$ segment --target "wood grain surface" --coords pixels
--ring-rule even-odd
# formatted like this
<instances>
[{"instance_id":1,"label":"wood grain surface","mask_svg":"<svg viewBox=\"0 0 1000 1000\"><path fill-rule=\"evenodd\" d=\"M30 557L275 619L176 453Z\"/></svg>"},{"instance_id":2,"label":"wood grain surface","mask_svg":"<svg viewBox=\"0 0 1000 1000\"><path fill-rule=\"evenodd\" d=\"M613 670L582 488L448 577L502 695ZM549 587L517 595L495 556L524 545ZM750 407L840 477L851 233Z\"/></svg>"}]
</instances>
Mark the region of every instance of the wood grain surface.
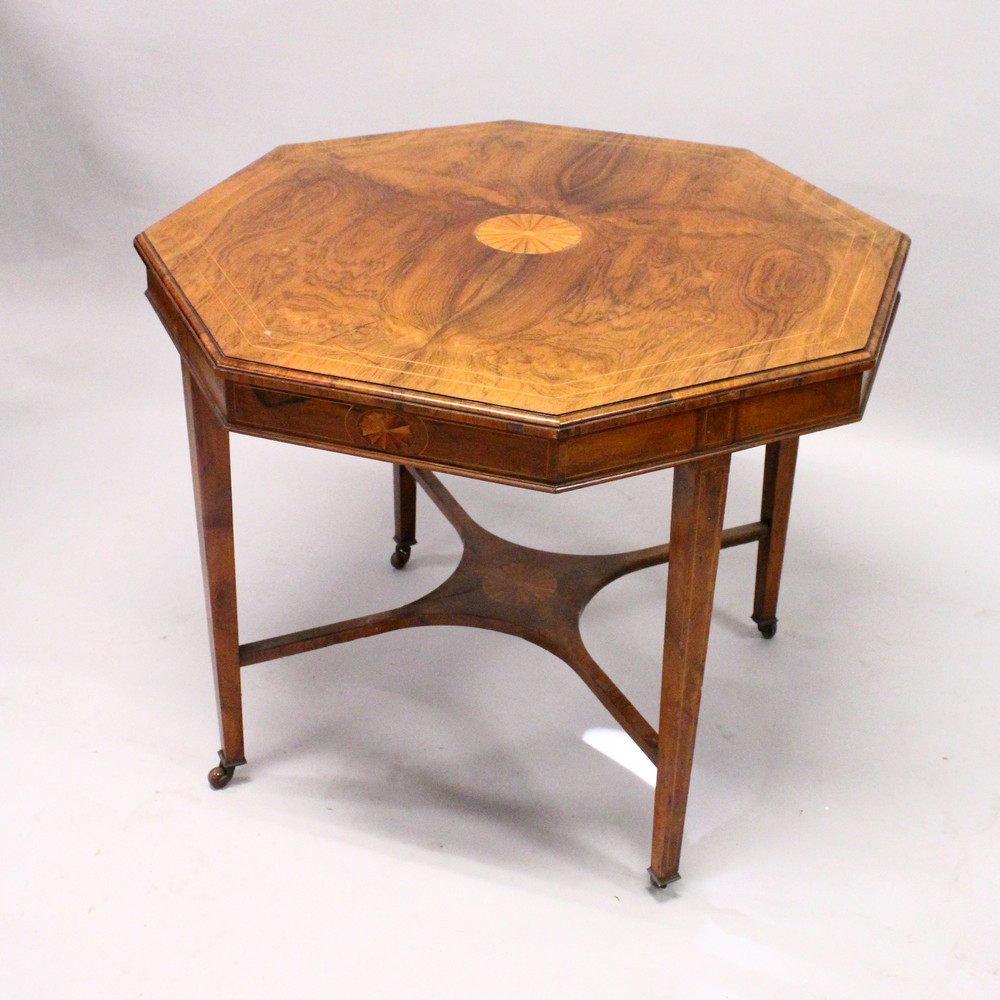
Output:
<instances>
[{"instance_id":1,"label":"wood grain surface","mask_svg":"<svg viewBox=\"0 0 1000 1000\"><path fill-rule=\"evenodd\" d=\"M499 122L280 147L139 235L137 247L153 268L166 277L231 368L267 366L286 377L307 376L535 413L561 415L664 395L710 394L731 383L827 369L845 359L874 358L873 323L894 285L908 240L899 232L745 150L517 122ZM477 227L503 216L552 217L579 231L578 242L544 252L500 250L476 239Z\"/></svg>"}]
</instances>

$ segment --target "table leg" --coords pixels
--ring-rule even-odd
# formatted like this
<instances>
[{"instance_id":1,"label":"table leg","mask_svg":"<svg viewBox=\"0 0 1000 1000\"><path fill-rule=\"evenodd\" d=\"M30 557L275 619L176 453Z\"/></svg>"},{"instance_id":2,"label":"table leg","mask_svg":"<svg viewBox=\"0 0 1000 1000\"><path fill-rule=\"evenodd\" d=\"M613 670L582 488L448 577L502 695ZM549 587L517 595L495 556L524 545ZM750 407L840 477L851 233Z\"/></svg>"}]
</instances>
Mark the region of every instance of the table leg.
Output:
<instances>
[{"instance_id":1,"label":"table leg","mask_svg":"<svg viewBox=\"0 0 1000 1000\"><path fill-rule=\"evenodd\" d=\"M772 638L776 631L777 622L776 611L791 502L793 484L799 439L795 437L766 445L761 520L769 529L767 535L759 542L753 618L764 638Z\"/></svg>"},{"instance_id":2,"label":"table leg","mask_svg":"<svg viewBox=\"0 0 1000 1000\"><path fill-rule=\"evenodd\" d=\"M674 471L664 649L658 744L659 748L654 807L652 859L649 874L654 886L661 887L678 878L679 858L694 749L703 674L708 641L731 457L726 453L679 466Z\"/></svg>"},{"instance_id":3,"label":"table leg","mask_svg":"<svg viewBox=\"0 0 1000 1000\"><path fill-rule=\"evenodd\" d=\"M228 431L186 366L182 366L194 489L210 637L212 648L222 747L219 752L220 764L208 774L213 787L220 788L229 783L236 765L245 763L238 633L229 436Z\"/></svg>"},{"instance_id":4,"label":"table leg","mask_svg":"<svg viewBox=\"0 0 1000 1000\"><path fill-rule=\"evenodd\" d=\"M402 569L409 560L411 547L416 543L415 533L416 513L416 484L414 478L406 467L400 464L393 464L393 477L395 520L395 537L396 547L391 559L391 564L397 569Z\"/></svg>"}]
</instances>

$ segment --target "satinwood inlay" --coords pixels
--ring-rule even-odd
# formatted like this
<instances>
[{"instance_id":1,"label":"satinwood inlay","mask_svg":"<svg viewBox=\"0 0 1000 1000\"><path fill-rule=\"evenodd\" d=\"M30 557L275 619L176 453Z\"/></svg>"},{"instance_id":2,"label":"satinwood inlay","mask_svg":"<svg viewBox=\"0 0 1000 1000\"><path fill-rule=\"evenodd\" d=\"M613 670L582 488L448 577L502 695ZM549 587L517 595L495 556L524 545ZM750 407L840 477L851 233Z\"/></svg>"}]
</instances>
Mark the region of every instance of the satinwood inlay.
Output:
<instances>
[{"instance_id":1,"label":"satinwood inlay","mask_svg":"<svg viewBox=\"0 0 1000 1000\"><path fill-rule=\"evenodd\" d=\"M582 236L580 228L565 219L549 215L527 214L510 214L487 219L476 227L474 234L478 241L492 248L505 252L527 254L545 254L568 249L578 245Z\"/></svg>"},{"instance_id":2,"label":"satinwood inlay","mask_svg":"<svg viewBox=\"0 0 1000 1000\"><path fill-rule=\"evenodd\" d=\"M492 599L504 603L528 604L537 601L551 598L557 587L557 582L553 572L543 567L536 567L520 562L511 562L489 568L483 575L482 586L484 593Z\"/></svg>"},{"instance_id":3,"label":"satinwood inlay","mask_svg":"<svg viewBox=\"0 0 1000 1000\"><path fill-rule=\"evenodd\" d=\"M377 447L390 451L408 450L413 438L413 429L409 422L397 415L381 411L373 410L362 415L359 420L359 431L366 440Z\"/></svg>"}]
</instances>

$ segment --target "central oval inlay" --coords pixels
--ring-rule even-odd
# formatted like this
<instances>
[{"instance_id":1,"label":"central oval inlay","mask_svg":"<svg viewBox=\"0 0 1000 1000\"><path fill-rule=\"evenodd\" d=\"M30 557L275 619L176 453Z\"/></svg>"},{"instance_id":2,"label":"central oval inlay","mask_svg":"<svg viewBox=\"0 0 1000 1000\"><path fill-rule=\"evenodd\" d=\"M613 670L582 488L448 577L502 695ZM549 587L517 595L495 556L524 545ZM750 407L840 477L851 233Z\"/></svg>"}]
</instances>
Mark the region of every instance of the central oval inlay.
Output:
<instances>
[{"instance_id":1,"label":"central oval inlay","mask_svg":"<svg viewBox=\"0 0 1000 1000\"><path fill-rule=\"evenodd\" d=\"M494 217L481 222L474 231L475 238L485 245L504 252L528 254L542 254L556 252L576 246L582 238L582 231L570 221L551 215L519 213Z\"/></svg>"}]
</instances>

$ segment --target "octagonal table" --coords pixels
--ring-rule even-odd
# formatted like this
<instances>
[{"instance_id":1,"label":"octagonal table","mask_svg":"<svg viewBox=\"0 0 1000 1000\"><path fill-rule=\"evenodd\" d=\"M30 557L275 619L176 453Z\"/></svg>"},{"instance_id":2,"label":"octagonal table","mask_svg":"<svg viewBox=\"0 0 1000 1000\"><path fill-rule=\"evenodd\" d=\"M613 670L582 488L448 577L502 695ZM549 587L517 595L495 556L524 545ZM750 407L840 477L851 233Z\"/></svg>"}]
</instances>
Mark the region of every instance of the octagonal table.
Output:
<instances>
[{"instance_id":1,"label":"octagonal table","mask_svg":"<svg viewBox=\"0 0 1000 1000\"><path fill-rule=\"evenodd\" d=\"M462 624L520 635L566 661L657 766L650 878L659 887L677 877L719 550L729 544L758 544L758 570L752 617L766 638L775 634L778 590L799 435L860 419L898 301L897 288L909 243L908 237L745 150L518 122L497 122L280 147L138 235L135 246L147 267L149 299L181 354L223 749L209 780L222 788L245 760L240 672L244 666L373 634L418 625ZM391 611L243 644L238 637L228 434L230 430L393 462L396 522L393 566L405 567L415 540L417 483L458 531L465 549L453 576L427 596ZM607 557L539 552L501 539L477 525L436 478L435 470L547 491L570 489L675 465L669 544ZM659 728L646 721L590 656L580 638L579 617L594 593L625 573L669 561ZM762 516L753 524L722 528L732 451L766 444Z\"/></svg>"}]
</instances>

